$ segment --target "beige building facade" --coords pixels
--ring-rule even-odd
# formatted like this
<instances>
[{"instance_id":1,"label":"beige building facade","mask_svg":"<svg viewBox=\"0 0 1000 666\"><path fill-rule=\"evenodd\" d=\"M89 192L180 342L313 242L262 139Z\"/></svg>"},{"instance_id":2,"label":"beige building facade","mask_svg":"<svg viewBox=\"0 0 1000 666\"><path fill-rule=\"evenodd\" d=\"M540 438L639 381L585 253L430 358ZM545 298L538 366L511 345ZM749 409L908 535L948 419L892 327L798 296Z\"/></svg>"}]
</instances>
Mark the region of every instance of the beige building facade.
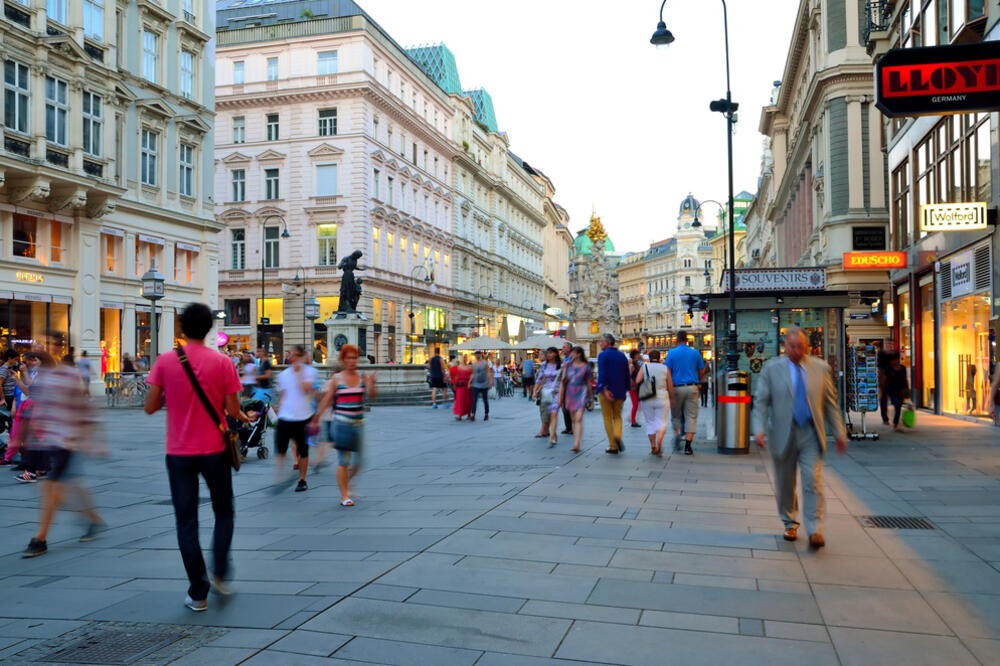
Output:
<instances>
[{"instance_id":1,"label":"beige building facade","mask_svg":"<svg viewBox=\"0 0 1000 666\"><path fill-rule=\"evenodd\" d=\"M100 392L104 373L120 371L123 356L150 356L152 331L150 303L140 297L140 277L154 265L165 278L164 298L157 304L158 349L170 349L179 333L175 317L188 302L217 302L218 227L213 214L214 3L204 0L127 1L9 0L0 27L5 76L4 144L0 159L0 348L28 349L34 344L47 344L54 354L86 351L93 361L91 391Z\"/></svg>"}]
</instances>

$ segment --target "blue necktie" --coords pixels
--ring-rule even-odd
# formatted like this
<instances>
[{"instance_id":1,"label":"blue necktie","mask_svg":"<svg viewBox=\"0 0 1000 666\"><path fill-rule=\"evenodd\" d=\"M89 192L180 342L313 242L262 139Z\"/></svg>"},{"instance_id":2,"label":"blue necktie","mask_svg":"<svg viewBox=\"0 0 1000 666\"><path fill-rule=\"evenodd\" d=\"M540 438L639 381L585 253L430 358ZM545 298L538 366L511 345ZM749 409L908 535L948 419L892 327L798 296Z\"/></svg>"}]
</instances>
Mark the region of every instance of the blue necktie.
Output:
<instances>
[{"instance_id":1,"label":"blue necktie","mask_svg":"<svg viewBox=\"0 0 1000 666\"><path fill-rule=\"evenodd\" d=\"M812 419L811 415L811 411L807 400L805 374L804 368L797 364L793 364L794 390L793 416L795 423L801 427L809 425Z\"/></svg>"}]
</instances>

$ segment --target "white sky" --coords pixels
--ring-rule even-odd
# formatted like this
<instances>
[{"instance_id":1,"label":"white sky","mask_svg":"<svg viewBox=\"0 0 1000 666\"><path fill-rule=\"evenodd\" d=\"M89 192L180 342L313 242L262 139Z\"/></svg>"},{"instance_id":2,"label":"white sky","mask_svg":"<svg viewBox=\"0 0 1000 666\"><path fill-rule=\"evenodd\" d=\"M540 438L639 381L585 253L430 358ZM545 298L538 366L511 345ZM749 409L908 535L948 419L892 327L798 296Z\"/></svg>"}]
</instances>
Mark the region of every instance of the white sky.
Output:
<instances>
[{"instance_id":1,"label":"white sky","mask_svg":"<svg viewBox=\"0 0 1000 666\"><path fill-rule=\"evenodd\" d=\"M663 19L677 40L666 50L648 44L658 20L659 0L492 0L359 0L359 4L403 47L444 42L455 55L463 88L485 87L492 97L500 130L509 133L512 151L550 176L557 190L555 200L569 211L573 234L587 224L593 205L619 252L645 249L650 243L673 235L680 201L690 192L698 199L727 199L725 119L707 108L711 100L725 97L722 3L711 0L667 0ZM768 103L773 82L782 76L798 0L728 0L733 99L741 105L734 143L734 191L756 192L762 137L757 131L761 108ZM708 203L703 210L711 220L716 208Z\"/></svg>"}]
</instances>

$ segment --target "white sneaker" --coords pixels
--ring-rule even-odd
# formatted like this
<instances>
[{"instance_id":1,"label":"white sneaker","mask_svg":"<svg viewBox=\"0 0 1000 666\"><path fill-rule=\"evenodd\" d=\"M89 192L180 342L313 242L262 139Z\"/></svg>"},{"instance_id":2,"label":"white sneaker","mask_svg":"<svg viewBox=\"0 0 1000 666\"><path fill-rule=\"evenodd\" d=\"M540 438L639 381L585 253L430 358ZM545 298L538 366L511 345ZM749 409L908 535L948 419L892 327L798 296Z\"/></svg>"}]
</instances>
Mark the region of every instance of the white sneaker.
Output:
<instances>
[{"instance_id":1,"label":"white sneaker","mask_svg":"<svg viewBox=\"0 0 1000 666\"><path fill-rule=\"evenodd\" d=\"M207 611L208 607L207 603L207 599L198 601L193 600L189 595L185 599L185 606L191 610L195 612L200 612Z\"/></svg>"}]
</instances>

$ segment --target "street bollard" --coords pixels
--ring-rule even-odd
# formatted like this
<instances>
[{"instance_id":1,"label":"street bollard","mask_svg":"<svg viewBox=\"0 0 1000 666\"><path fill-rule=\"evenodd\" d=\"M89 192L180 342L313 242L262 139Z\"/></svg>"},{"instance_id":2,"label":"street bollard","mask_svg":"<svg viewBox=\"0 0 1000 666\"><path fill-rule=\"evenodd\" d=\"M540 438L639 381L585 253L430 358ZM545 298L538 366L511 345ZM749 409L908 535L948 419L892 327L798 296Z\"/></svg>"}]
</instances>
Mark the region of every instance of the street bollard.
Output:
<instances>
[{"instance_id":1,"label":"street bollard","mask_svg":"<svg viewBox=\"0 0 1000 666\"><path fill-rule=\"evenodd\" d=\"M716 430L718 439L717 450L723 454L748 454L750 449L750 414L751 408L750 375L744 371L728 371L718 390L716 409Z\"/></svg>"}]
</instances>

